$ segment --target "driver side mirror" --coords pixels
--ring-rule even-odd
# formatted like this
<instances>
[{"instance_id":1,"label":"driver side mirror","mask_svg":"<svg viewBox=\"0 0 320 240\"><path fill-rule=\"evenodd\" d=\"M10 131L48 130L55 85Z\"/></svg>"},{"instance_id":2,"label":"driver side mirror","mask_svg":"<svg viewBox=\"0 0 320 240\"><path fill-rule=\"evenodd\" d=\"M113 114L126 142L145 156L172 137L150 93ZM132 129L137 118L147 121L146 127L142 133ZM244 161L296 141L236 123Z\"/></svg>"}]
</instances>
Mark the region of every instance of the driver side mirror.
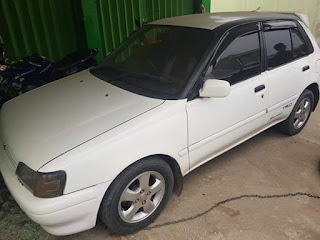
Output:
<instances>
[{"instance_id":1,"label":"driver side mirror","mask_svg":"<svg viewBox=\"0 0 320 240\"><path fill-rule=\"evenodd\" d=\"M230 84L229 82L224 80L209 79L204 82L203 86L199 91L199 96L205 98L222 98L228 96L230 92Z\"/></svg>"}]
</instances>

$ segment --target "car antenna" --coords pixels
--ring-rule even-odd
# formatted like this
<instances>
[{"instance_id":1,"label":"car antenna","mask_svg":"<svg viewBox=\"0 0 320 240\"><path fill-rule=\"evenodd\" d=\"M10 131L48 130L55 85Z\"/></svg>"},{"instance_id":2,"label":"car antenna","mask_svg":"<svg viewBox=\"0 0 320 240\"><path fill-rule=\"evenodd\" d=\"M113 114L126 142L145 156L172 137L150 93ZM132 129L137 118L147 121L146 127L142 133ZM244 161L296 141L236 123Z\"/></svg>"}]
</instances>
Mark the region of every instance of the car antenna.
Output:
<instances>
[{"instance_id":1,"label":"car antenna","mask_svg":"<svg viewBox=\"0 0 320 240\"><path fill-rule=\"evenodd\" d=\"M261 7L256 8L258 9L251 11L254 12L261 12Z\"/></svg>"}]
</instances>

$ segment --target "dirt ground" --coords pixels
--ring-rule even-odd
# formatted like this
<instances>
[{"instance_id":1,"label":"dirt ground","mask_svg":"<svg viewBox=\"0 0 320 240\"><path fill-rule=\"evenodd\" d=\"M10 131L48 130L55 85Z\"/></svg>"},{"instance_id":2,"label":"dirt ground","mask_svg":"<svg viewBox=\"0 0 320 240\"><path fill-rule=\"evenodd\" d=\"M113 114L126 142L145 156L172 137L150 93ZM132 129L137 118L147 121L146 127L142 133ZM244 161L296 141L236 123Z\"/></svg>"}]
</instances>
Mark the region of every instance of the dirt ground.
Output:
<instances>
[{"instance_id":1,"label":"dirt ground","mask_svg":"<svg viewBox=\"0 0 320 240\"><path fill-rule=\"evenodd\" d=\"M152 226L164 223L192 217L205 212L218 202L230 198L245 194L253 194L268 195L303 192L320 196L320 175L319 171L320 149L320 106L311 117L306 127L300 134L290 138L272 129L268 130L197 169L185 177L183 194L179 197L173 196L164 211ZM215 240L234 239L240 240L261 239L269 240L280 239L298 240L303 239L320 239L320 200L303 196L261 199L257 198L245 198L223 204L197 218L178 223L146 230L127 236L110 235L100 223L93 229L85 232L65 237L55 237L47 233L29 219L18 207L5 188L0 178L0 239L57 239L61 240L108 239L207 239Z\"/></svg>"}]
</instances>

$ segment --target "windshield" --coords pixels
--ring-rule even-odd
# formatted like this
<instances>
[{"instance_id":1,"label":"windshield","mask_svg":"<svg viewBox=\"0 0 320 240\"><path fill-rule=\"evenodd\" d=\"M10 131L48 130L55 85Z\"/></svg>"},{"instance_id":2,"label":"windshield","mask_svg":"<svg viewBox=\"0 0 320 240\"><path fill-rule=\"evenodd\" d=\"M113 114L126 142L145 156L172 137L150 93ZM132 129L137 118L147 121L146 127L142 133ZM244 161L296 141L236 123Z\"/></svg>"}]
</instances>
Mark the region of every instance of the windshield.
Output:
<instances>
[{"instance_id":1,"label":"windshield","mask_svg":"<svg viewBox=\"0 0 320 240\"><path fill-rule=\"evenodd\" d=\"M127 90L143 95L165 98L178 98L179 94L183 89L187 82L190 75L195 68L200 59L211 42L212 36L212 31L203 29L169 26L146 25L133 34L123 43L98 66L90 71L92 74L101 79L112 84Z\"/></svg>"}]
</instances>

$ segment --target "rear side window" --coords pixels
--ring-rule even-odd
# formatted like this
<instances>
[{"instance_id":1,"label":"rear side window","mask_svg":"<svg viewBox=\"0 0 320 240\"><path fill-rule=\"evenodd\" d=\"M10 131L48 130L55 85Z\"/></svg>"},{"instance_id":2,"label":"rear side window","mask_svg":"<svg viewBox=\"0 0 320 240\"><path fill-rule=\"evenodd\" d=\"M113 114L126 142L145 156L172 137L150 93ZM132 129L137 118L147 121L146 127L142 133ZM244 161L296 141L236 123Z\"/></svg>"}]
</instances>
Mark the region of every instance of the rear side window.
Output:
<instances>
[{"instance_id":1,"label":"rear side window","mask_svg":"<svg viewBox=\"0 0 320 240\"><path fill-rule=\"evenodd\" d=\"M276 67L280 66L292 61L293 60L292 45L291 38L290 29L285 29L281 30L277 30L269 31L265 32L265 36L266 48L267 56L268 70L272 69Z\"/></svg>"},{"instance_id":2,"label":"rear side window","mask_svg":"<svg viewBox=\"0 0 320 240\"><path fill-rule=\"evenodd\" d=\"M237 38L231 42L217 59L216 62L215 67L209 67L206 76L212 78L223 80L227 80L232 85L239 82L247 79L257 75L261 73L260 52L260 44L258 31L254 33L248 34Z\"/></svg>"},{"instance_id":3,"label":"rear side window","mask_svg":"<svg viewBox=\"0 0 320 240\"><path fill-rule=\"evenodd\" d=\"M300 32L297 28L292 28L291 31L292 40L293 48L293 58L296 59L303 57L307 55L308 55L308 48L306 43L303 37Z\"/></svg>"}]
</instances>

